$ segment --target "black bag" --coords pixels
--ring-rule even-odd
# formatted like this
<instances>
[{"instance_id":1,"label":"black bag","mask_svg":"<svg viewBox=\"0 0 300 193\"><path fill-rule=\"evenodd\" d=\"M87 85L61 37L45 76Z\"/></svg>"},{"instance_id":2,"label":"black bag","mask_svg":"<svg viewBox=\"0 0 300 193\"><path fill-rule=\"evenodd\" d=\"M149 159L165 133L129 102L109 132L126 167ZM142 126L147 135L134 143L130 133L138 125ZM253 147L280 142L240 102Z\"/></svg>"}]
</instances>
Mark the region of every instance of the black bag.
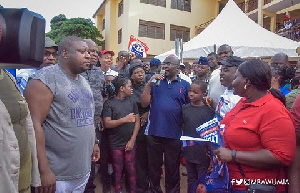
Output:
<instances>
[{"instance_id":1,"label":"black bag","mask_svg":"<svg viewBox=\"0 0 300 193\"><path fill-rule=\"evenodd\" d=\"M247 187L247 191L245 192L250 193L276 193L276 187L274 185L258 184L252 184L248 186Z\"/></svg>"},{"instance_id":2,"label":"black bag","mask_svg":"<svg viewBox=\"0 0 300 193\"><path fill-rule=\"evenodd\" d=\"M251 184L247 186L246 192L249 193L276 193L276 187L275 185L259 184ZM243 178L246 179L246 177L241 165L239 163L235 162L239 169L241 174L242 174ZM279 171L277 178L278 179L280 171L280 168Z\"/></svg>"},{"instance_id":3,"label":"black bag","mask_svg":"<svg viewBox=\"0 0 300 193\"><path fill-rule=\"evenodd\" d=\"M276 193L276 187L275 185L259 184L251 184L247 186L246 187L246 193ZM245 181L247 179L241 165L239 163L235 162L238 167L239 170L241 174ZM280 169L279 168L278 174L276 178L276 181L278 178L280 173ZM231 149L230 145L228 143L229 148Z\"/></svg>"},{"instance_id":4,"label":"black bag","mask_svg":"<svg viewBox=\"0 0 300 193\"><path fill-rule=\"evenodd\" d=\"M246 187L246 193L276 193L276 187L275 185L259 184L251 184L247 186ZM239 170L244 180L246 180L247 179L241 165L239 163L235 162L238 167ZM278 178L280 173L280 169L279 168L278 174L276 178L276 181ZM228 142L229 149L231 149L231 148ZM225 138L225 135L224 136Z\"/></svg>"}]
</instances>

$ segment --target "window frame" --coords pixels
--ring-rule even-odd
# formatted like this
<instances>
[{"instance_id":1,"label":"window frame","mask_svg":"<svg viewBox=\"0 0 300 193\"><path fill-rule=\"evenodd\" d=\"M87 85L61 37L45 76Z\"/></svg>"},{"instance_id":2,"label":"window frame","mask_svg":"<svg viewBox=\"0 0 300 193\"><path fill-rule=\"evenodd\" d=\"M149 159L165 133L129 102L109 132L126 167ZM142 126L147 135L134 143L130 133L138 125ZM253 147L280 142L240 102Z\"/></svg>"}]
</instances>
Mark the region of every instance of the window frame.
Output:
<instances>
[{"instance_id":1,"label":"window frame","mask_svg":"<svg viewBox=\"0 0 300 193\"><path fill-rule=\"evenodd\" d=\"M166 0L140 0L140 3L148 4L156 6L165 7L166 7ZM156 1L154 3L151 1Z\"/></svg>"},{"instance_id":2,"label":"window frame","mask_svg":"<svg viewBox=\"0 0 300 193\"><path fill-rule=\"evenodd\" d=\"M121 0L118 5L118 17L120 17L123 13L124 5L123 0Z\"/></svg>"},{"instance_id":3,"label":"window frame","mask_svg":"<svg viewBox=\"0 0 300 193\"><path fill-rule=\"evenodd\" d=\"M105 17L102 21L102 31L105 30Z\"/></svg>"},{"instance_id":4,"label":"window frame","mask_svg":"<svg viewBox=\"0 0 300 193\"><path fill-rule=\"evenodd\" d=\"M122 42L122 27L119 31L118 29L118 44L121 44Z\"/></svg>"},{"instance_id":5,"label":"window frame","mask_svg":"<svg viewBox=\"0 0 300 193\"><path fill-rule=\"evenodd\" d=\"M180 37L184 43L185 42L186 42L190 40L190 28L183 26L179 26L172 24L170 24L170 41L175 41L176 38L179 38L177 34L180 33L181 33L181 37ZM186 33L188 33L188 36L186 36L185 32ZM175 35L171 34L175 32ZM189 38L184 38L187 37L188 37ZM174 40L173 38L174 36Z\"/></svg>"},{"instance_id":6,"label":"window frame","mask_svg":"<svg viewBox=\"0 0 300 193\"><path fill-rule=\"evenodd\" d=\"M139 27L138 36L141 37L145 37L155 39L160 39L165 40L165 24L163 23L159 23L151 21L141 20L140 18L139 23ZM149 31L153 29L154 29L154 32ZM141 29L142 26L145 29ZM146 34L141 34L144 33ZM159 33L160 32L162 33Z\"/></svg>"},{"instance_id":7,"label":"window frame","mask_svg":"<svg viewBox=\"0 0 300 193\"><path fill-rule=\"evenodd\" d=\"M191 12L191 0L171 0L171 9L178 9L176 10ZM182 6L182 9L178 7L181 6ZM182 3L182 5L180 4L179 6L179 3ZM185 4L187 3L188 5Z\"/></svg>"}]
</instances>

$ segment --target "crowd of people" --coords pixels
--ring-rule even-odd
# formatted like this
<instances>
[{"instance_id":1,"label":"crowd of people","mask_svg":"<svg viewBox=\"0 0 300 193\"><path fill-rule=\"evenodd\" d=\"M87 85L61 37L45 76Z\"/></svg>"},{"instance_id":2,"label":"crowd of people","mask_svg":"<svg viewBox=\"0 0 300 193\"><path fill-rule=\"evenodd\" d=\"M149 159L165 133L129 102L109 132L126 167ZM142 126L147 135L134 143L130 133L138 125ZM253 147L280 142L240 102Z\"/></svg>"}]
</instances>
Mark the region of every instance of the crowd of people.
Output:
<instances>
[{"instance_id":1,"label":"crowd of people","mask_svg":"<svg viewBox=\"0 0 300 193\"><path fill-rule=\"evenodd\" d=\"M284 22L284 23L279 25L278 31L277 34L283 37L285 37L289 39L291 39L295 41L300 41L300 27L298 19L293 19L295 20L291 21L289 19Z\"/></svg>"},{"instance_id":2,"label":"crowd of people","mask_svg":"<svg viewBox=\"0 0 300 193\"><path fill-rule=\"evenodd\" d=\"M180 159L183 154L186 161L188 193L223 192L242 193L260 191L296 193L300 191L299 149L300 115L299 79L300 63L292 68L285 53L274 54L269 65L260 59L244 60L236 56L230 46L226 44L220 46L217 51L196 59L190 68L185 67L176 55L169 55L162 61L156 58L146 61L127 51L120 51L117 55L117 64L113 65L114 52L109 50L100 51L93 40L70 36L65 38L57 45L50 39L46 38L44 62L29 78L23 96L13 77L5 70L0 70L0 116L1 126L0 139L1 155L0 192L37 192L48 193L95 192L96 165L99 165L103 193L117 192L142 193L180 193ZM182 146L181 136L199 138L198 127L205 124L217 117L219 121L217 130L221 135L224 146L212 147L211 142L191 143L187 146ZM245 182L273 180L272 186L265 183L246 184ZM165 174L164 191L161 186L162 166ZM122 187L122 178L125 178L126 191ZM216 172L214 162L216 162L220 172Z\"/></svg>"}]
</instances>

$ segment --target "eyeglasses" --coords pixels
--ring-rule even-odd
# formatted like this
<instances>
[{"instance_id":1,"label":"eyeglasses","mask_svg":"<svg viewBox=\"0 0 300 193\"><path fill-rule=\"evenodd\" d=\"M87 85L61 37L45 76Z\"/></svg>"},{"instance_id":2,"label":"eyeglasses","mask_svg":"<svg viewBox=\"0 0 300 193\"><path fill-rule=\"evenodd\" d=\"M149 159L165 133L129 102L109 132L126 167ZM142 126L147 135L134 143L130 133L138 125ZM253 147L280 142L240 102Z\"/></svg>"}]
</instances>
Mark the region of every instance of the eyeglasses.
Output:
<instances>
[{"instance_id":1,"label":"eyeglasses","mask_svg":"<svg viewBox=\"0 0 300 193\"><path fill-rule=\"evenodd\" d=\"M51 54L54 58L56 58L58 54L56 53L58 52L45 52L44 55L46 57L50 57Z\"/></svg>"},{"instance_id":2,"label":"eyeglasses","mask_svg":"<svg viewBox=\"0 0 300 193\"><path fill-rule=\"evenodd\" d=\"M178 64L174 64L170 62L165 62L163 63L162 64L162 65L169 66L173 65L177 65Z\"/></svg>"}]
</instances>

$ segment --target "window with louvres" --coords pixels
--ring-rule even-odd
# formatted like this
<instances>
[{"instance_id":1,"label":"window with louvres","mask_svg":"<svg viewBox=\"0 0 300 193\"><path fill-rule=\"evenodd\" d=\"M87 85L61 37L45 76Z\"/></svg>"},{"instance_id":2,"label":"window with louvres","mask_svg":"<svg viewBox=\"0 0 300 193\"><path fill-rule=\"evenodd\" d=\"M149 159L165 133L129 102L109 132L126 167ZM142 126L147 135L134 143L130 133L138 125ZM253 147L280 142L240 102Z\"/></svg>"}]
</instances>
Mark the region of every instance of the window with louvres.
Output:
<instances>
[{"instance_id":1,"label":"window with louvres","mask_svg":"<svg viewBox=\"0 0 300 193\"><path fill-rule=\"evenodd\" d=\"M165 39L165 24L161 23L152 22L152 21L139 20L139 37L146 37L156 39Z\"/></svg>"},{"instance_id":2,"label":"window with louvres","mask_svg":"<svg viewBox=\"0 0 300 193\"><path fill-rule=\"evenodd\" d=\"M166 0L140 0L140 4L141 3L149 4L157 6L166 7Z\"/></svg>"}]
</instances>

